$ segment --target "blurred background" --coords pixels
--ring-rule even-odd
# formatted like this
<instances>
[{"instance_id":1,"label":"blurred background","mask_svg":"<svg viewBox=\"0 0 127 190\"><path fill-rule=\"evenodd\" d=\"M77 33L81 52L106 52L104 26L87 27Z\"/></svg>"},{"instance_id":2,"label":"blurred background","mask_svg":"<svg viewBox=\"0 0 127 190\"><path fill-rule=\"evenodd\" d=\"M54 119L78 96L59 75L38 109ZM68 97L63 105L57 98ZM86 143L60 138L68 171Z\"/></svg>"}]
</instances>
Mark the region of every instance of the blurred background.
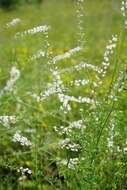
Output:
<instances>
[{"instance_id":1,"label":"blurred background","mask_svg":"<svg viewBox=\"0 0 127 190\"><path fill-rule=\"evenodd\" d=\"M1 7L6 9L16 7L14 6L20 5L26 3L40 3L44 0L0 0L0 5Z\"/></svg>"}]
</instances>

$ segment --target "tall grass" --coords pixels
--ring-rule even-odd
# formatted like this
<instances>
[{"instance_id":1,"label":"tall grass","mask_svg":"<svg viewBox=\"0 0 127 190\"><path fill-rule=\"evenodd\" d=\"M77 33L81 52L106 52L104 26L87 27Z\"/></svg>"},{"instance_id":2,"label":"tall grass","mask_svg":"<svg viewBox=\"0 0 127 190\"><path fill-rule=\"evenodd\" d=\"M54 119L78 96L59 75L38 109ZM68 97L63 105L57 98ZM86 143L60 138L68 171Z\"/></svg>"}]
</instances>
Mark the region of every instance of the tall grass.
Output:
<instances>
[{"instance_id":1,"label":"tall grass","mask_svg":"<svg viewBox=\"0 0 127 190\"><path fill-rule=\"evenodd\" d=\"M75 27L73 30L75 33L75 46L68 48L63 52L54 53L53 43L50 39L50 31L54 30L49 24L37 25L30 28L21 26L23 23L22 19L17 18L12 20L4 25L1 32L2 34L11 29L17 25L20 30L12 34L11 39L13 43L12 45L12 51L8 53L9 65L2 64L0 75L1 81L1 86L0 97L1 103L0 124L1 138L0 147L1 145L0 172L1 180L0 186L1 190L6 189L16 189L65 190L112 190L117 189L122 190L127 188L126 176L127 154L126 156L127 146L126 123L125 113L126 111L126 101L124 100L126 96L126 64L123 58L123 45L125 37L126 21L126 3L122 3L122 9L124 23L116 34L116 31L111 35L105 46L102 56L96 59L91 59L92 55L87 56L86 51L88 40L84 23L86 8L86 2L79 0L72 4L76 10ZM23 46L26 40L30 42L35 38L35 44L38 48L35 53L34 47L31 47L32 53L24 48L20 49L19 45ZM120 6L118 10L120 18ZM17 47L13 47L14 43Z\"/></svg>"}]
</instances>

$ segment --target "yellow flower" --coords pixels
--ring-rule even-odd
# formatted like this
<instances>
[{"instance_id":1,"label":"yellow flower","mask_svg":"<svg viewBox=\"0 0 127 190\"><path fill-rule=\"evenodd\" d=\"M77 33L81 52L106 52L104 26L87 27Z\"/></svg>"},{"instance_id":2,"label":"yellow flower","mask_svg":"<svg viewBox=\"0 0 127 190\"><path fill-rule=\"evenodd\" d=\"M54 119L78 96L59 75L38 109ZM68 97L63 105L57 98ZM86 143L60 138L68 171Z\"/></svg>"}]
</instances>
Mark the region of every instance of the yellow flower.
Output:
<instances>
[{"instance_id":1,"label":"yellow flower","mask_svg":"<svg viewBox=\"0 0 127 190\"><path fill-rule=\"evenodd\" d=\"M76 108L78 107L76 106L78 106L76 102L72 102L73 107Z\"/></svg>"},{"instance_id":2,"label":"yellow flower","mask_svg":"<svg viewBox=\"0 0 127 190\"><path fill-rule=\"evenodd\" d=\"M32 165L31 164L31 162L27 161L25 161L25 164L28 166Z\"/></svg>"},{"instance_id":3,"label":"yellow flower","mask_svg":"<svg viewBox=\"0 0 127 190\"><path fill-rule=\"evenodd\" d=\"M125 165L125 163L120 161L119 161L115 164L118 166Z\"/></svg>"},{"instance_id":4,"label":"yellow flower","mask_svg":"<svg viewBox=\"0 0 127 190\"><path fill-rule=\"evenodd\" d=\"M43 106L40 102L38 105L38 111L41 112L43 111Z\"/></svg>"}]
</instances>

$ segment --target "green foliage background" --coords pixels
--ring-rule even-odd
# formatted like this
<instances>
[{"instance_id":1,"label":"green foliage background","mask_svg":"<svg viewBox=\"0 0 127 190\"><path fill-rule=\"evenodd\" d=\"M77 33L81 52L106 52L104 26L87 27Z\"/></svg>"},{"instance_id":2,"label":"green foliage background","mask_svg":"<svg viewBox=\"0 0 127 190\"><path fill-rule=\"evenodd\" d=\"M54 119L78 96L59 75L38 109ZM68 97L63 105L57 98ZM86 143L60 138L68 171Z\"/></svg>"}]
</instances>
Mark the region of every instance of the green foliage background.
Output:
<instances>
[{"instance_id":1,"label":"green foliage background","mask_svg":"<svg viewBox=\"0 0 127 190\"><path fill-rule=\"evenodd\" d=\"M56 145L57 137L51 127L58 122L44 112L44 107L54 111L57 107L56 102L49 101L47 105L40 104L34 109L35 104L30 97L26 96L25 91L34 90L37 84L39 87L38 81L40 81L42 90L46 84L52 80L50 73L47 72L46 60L41 57L38 61L42 66L40 71L33 62L29 63L28 60L29 56L35 54L38 49L43 48L43 44L44 36L40 34L36 34L32 36L27 36L22 39L14 40L15 33L40 25L51 25L51 29L49 32L49 39L51 43L50 49L53 51L53 56L64 53L77 45L77 28L75 12L76 8L75 1L63 0L47 0L39 5L27 4L18 7L8 12L4 10L0 9L0 29L13 18L19 18L23 21L7 30L0 31L0 59L2 72L0 72L0 80L1 78L0 88L2 89L9 77L9 72L12 66L16 63L21 72L21 79L16 84L15 88L20 96L26 104L22 106L22 112L26 109L27 105L30 105L23 116L24 120L32 116L33 119L29 125L32 129L37 129L36 136L31 136L32 141L36 144L32 151L27 149L20 150L19 145L14 145L10 138L17 129L17 125L21 129L25 129L26 125L23 120L14 126L9 130L4 129L0 124L0 190L60 190L126 190L127 186L127 154L117 154L108 153L110 160L105 162L106 155L103 148L105 142L101 142L102 145L97 154L91 145L90 149L96 157L95 161L96 165L88 165L84 162L80 167L84 171L83 176L78 170L74 171L69 171L65 168L61 169L58 177L58 169L55 163L61 154L69 156L68 152L61 153ZM123 18L120 11L121 1L117 0L86 0L84 7L85 12L84 23L84 28L86 43L82 53L79 57L75 55L68 60L64 60L59 64L63 69L71 65L78 64L81 59L89 60L89 64L98 65L102 59L105 47L112 34L118 33L121 38L119 42L121 48L117 50L112 62L112 67L114 69L116 57L121 65L126 61L127 36L123 28ZM127 96L126 91L121 96L120 103L115 107L116 111L116 117L119 121L119 126L120 130L126 133L127 113ZM12 115L20 114L16 112L16 97L8 93L0 100L0 115ZM20 176L15 170L22 165L31 168L33 172L33 176L24 181L18 181ZM74 103L74 113L65 117L60 113L56 116L69 120L76 120L79 116L78 107ZM0 4L8 7L15 4L14 0L2 0ZM80 76L76 73L77 77L73 74L69 75L63 75L65 82ZM90 130L96 134L98 130L91 120ZM107 86L100 90L99 97L103 99L103 92ZM106 79L106 84L110 83L111 70ZM78 136L82 141L85 136ZM87 117L87 112L84 113L83 118ZM122 110L123 115L116 110ZM92 137L88 136L88 140L92 140ZM87 76L82 72L82 77ZM103 113L108 114L102 111L102 121L103 119ZM88 183L84 180L87 176ZM84 88L84 94L88 93ZM87 111L87 107L82 108ZM120 140L122 143L122 136ZM16 3L22 3L17 1ZM72 92L75 94L78 92ZM107 129L109 124L108 122Z\"/></svg>"}]
</instances>

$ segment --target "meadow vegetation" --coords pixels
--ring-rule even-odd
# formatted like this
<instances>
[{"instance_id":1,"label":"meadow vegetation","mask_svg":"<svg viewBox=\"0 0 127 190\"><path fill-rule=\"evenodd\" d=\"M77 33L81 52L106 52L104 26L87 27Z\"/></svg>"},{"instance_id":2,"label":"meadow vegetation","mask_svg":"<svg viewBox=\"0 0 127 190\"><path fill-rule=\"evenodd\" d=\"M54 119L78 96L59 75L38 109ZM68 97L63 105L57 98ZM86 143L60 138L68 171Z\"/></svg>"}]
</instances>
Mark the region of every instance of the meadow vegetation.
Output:
<instances>
[{"instance_id":1,"label":"meadow vegetation","mask_svg":"<svg viewBox=\"0 0 127 190\"><path fill-rule=\"evenodd\" d=\"M126 33L127 25L126 18L127 1L113 0L76 0L45 0L40 4L26 4L9 11L0 9L0 15L2 19L0 21L0 86L0 190L110 190L127 190L127 90L127 66L126 68L127 58L126 52L127 44L127 37Z\"/></svg>"}]
</instances>

